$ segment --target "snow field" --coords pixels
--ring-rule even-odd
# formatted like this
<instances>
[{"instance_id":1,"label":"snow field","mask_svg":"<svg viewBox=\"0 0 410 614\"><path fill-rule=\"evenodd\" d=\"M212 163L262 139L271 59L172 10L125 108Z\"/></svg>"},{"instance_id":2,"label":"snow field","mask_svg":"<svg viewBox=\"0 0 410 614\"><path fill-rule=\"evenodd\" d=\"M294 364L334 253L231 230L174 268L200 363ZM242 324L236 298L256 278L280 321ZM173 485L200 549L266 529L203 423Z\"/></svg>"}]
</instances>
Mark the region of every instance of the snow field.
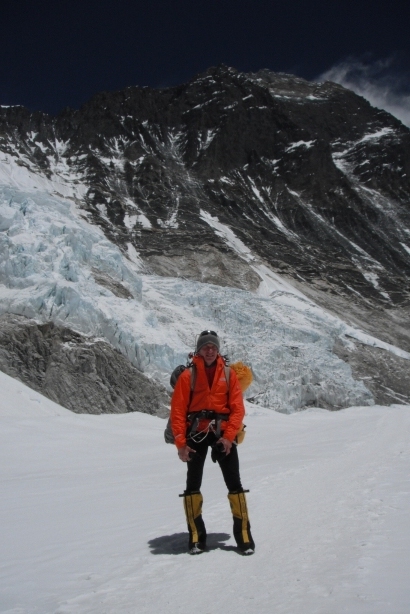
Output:
<instances>
[{"instance_id":1,"label":"snow field","mask_svg":"<svg viewBox=\"0 0 410 614\"><path fill-rule=\"evenodd\" d=\"M2 545L0 559L0 613L5 614L95 614L184 612L194 608L210 614L216 611L287 614L342 614L403 614L408 612L409 524L410 407L356 407L333 413L318 409L287 415L247 404L247 435L240 449L242 480L247 489L251 522L257 550L253 557L243 558L235 552L226 490L218 467L207 459L203 488L205 520L209 534L210 551L196 558L185 554L187 535L181 500L177 495L184 489L185 467L177 458L175 448L163 443L164 420L143 414L89 416L73 414L1 373L2 396L0 400L0 461Z\"/></svg>"}]
</instances>

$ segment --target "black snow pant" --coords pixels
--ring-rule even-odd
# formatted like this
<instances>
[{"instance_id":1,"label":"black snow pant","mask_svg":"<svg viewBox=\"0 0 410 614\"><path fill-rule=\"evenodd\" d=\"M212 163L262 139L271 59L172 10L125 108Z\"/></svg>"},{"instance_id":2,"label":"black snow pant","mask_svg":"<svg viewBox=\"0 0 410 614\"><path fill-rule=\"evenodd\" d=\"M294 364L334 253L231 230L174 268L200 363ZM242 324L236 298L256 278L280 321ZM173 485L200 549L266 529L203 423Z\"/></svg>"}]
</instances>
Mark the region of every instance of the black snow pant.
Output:
<instances>
[{"instance_id":1,"label":"black snow pant","mask_svg":"<svg viewBox=\"0 0 410 614\"><path fill-rule=\"evenodd\" d=\"M209 432L203 440L198 443L188 438L187 445L196 451L192 456L191 460L187 462L187 474L186 493L191 493L200 491L202 481L204 465L208 452L208 448L216 444L217 438L214 433ZM238 492L243 491L240 477L239 464L237 445L233 444L230 453L219 458L217 460L222 472L224 480L229 492Z\"/></svg>"}]
</instances>

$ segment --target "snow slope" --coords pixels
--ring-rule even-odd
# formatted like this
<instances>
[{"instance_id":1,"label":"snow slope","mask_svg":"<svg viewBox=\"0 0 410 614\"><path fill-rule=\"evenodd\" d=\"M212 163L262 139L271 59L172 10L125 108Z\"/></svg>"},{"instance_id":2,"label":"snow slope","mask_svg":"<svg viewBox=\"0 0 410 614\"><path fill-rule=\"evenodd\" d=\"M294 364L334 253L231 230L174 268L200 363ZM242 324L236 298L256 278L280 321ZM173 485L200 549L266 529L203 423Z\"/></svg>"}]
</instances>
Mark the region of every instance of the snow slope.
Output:
<instances>
[{"instance_id":1,"label":"snow slope","mask_svg":"<svg viewBox=\"0 0 410 614\"><path fill-rule=\"evenodd\" d=\"M210 536L210 551L194 558L184 553L187 536L179 494L184 488L185 467L177 458L174 448L163 443L164 420L143 414L90 416L73 414L0 372L0 478L1 486L0 613L5 614L102 614L167 612L171 614L188 611L263 614L331 614L408 614L410 601L408 574L410 559L409 517L410 491L410 406L358 407L333 412L317 409L285 415L247 404L247 436L240 450L243 482L251 491L248 498L257 551L253 557L241 558L233 548L229 507L219 469L207 460L203 490L205 519Z\"/></svg>"}]
</instances>

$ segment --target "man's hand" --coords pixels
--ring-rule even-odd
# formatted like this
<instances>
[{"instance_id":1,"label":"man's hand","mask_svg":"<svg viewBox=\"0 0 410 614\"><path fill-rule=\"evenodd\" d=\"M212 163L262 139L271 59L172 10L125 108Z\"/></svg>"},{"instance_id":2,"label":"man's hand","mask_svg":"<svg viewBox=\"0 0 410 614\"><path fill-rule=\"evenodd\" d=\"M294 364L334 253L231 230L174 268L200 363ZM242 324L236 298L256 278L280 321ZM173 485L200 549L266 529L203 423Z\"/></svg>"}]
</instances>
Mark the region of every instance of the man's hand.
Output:
<instances>
[{"instance_id":1,"label":"man's hand","mask_svg":"<svg viewBox=\"0 0 410 614\"><path fill-rule=\"evenodd\" d=\"M178 449L178 455L181 461L185 462L189 462L190 461L192 457L190 455L191 453L195 453L196 451L192 449L187 445L185 445L185 446Z\"/></svg>"},{"instance_id":2,"label":"man's hand","mask_svg":"<svg viewBox=\"0 0 410 614\"><path fill-rule=\"evenodd\" d=\"M227 455L230 453L232 445L232 442L222 437L217 441L217 444L222 444L222 445L224 449L225 455Z\"/></svg>"}]
</instances>

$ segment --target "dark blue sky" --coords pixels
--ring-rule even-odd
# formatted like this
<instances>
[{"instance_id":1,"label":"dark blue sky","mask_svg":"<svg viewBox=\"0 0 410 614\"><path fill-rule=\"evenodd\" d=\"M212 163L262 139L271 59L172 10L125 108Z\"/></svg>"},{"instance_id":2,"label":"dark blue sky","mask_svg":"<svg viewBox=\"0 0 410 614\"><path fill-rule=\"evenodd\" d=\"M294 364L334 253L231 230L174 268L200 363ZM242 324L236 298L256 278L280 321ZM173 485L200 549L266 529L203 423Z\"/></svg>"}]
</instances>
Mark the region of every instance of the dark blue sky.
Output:
<instances>
[{"instance_id":1,"label":"dark blue sky","mask_svg":"<svg viewBox=\"0 0 410 614\"><path fill-rule=\"evenodd\" d=\"M261 68L293 73L310 80L348 57L376 60L394 56L394 69L406 76L410 75L410 3L405 1L325 0L251 0L147 0L143 2L136 0L58 0L29 1L9 0L1 12L0 104L22 104L31 109L56 113L66 106L77 108L98 91L119 89L131 85L144 85L164 87L181 83L209 67L223 63L243 71L255 71Z\"/></svg>"}]
</instances>

